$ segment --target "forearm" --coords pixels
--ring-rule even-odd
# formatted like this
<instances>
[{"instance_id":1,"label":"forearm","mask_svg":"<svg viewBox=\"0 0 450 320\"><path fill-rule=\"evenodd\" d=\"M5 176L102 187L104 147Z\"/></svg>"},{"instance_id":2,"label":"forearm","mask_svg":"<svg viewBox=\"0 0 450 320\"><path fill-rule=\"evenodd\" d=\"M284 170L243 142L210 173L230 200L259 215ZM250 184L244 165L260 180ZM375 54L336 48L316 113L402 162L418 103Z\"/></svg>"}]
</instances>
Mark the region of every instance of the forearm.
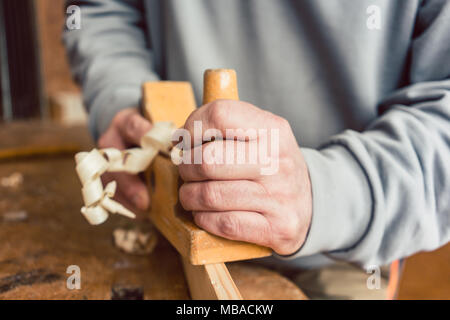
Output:
<instances>
[{"instance_id":1,"label":"forearm","mask_svg":"<svg viewBox=\"0 0 450 320\"><path fill-rule=\"evenodd\" d=\"M68 5L78 5L81 9L81 30L66 30L63 37L74 77L83 89L84 100L90 115L90 129L96 140L107 128L111 120L117 112L125 108L138 105L141 95L141 86L143 82L159 80L154 68L151 51L148 45L144 28L144 10L141 1L107 1L92 0L88 1L67 1Z\"/></svg>"},{"instance_id":2,"label":"forearm","mask_svg":"<svg viewBox=\"0 0 450 320\"><path fill-rule=\"evenodd\" d=\"M367 265L373 264L382 265L423 250L432 250L447 243L450 239L450 80L438 82L422 83L401 90L388 99L389 109L363 133L348 131L334 137L319 150L303 150L310 174L313 192L313 214L311 227L305 244L295 256L303 256L320 252L327 253L332 257Z\"/></svg>"},{"instance_id":3,"label":"forearm","mask_svg":"<svg viewBox=\"0 0 450 320\"><path fill-rule=\"evenodd\" d=\"M410 60L405 63L405 75L410 84L396 91L379 103L379 117L363 132L347 131L330 139L320 150L305 150L304 154L310 173L313 192L313 210L312 223L307 240L296 256L322 252L332 257L366 265L375 264L381 265L423 250L432 250L448 242L450 238L450 67L449 59L450 45L450 5L449 1L429 0L420 6L410 47Z\"/></svg>"}]
</instances>

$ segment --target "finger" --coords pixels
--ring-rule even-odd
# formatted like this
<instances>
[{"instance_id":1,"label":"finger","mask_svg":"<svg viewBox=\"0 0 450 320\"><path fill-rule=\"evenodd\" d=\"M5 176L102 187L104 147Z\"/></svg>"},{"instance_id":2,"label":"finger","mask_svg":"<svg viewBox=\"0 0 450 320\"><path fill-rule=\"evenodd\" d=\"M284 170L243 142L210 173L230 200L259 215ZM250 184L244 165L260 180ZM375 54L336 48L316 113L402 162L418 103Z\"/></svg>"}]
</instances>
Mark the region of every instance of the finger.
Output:
<instances>
[{"instance_id":1,"label":"finger","mask_svg":"<svg viewBox=\"0 0 450 320\"><path fill-rule=\"evenodd\" d=\"M111 127L99 138L98 143L98 147L102 149L105 148L115 148L121 150L126 148L126 146L124 142L120 132L118 131L116 127Z\"/></svg>"},{"instance_id":2,"label":"finger","mask_svg":"<svg viewBox=\"0 0 450 320\"><path fill-rule=\"evenodd\" d=\"M105 178L111 181L114 180L117 182L118 191L126 198L128 202L132 204L134 208L131 209L147 210L150 203L150 199L147 188L145 184L139 176L126 173L122 173L110 172L112 173L105 174Z\"/></svg>"},{"instance_id":3,"label":"finger","mask_svg":"<svg viewBox=\"0 0 450 320\"><path fill-rule=\"evenodd\" d=\"M232 100L217 100L199 108L190 115L185 124L184 128L190 133L192 146L196 146L203 142L198 139L199 124L201 124L201 128L202 132L209 130L213 131L218 130L224 139L245 141L256 140L260 129L264 129L269 130L273 128L279 128L285 124L286 120L271 113L245 102Z\"/></svg>"},{"instance_id":4,"label":"finger","mask_svg":"<svg viewBox=\"0 0 450 320\"><path fill-rule=\"evenodd\" d=\"M182 162L179 166L179 172L182 179L186 182L195 181L218 180L253 180L258 179L261 175L261 167L258 163L258 156L257 141L252 141L248 142L227 140L220 140L207 143L188 150L183 150Z\"/></svg>"},{"instance_id":5,"label":"finger","mask_svg":"<svg viewBox=\"0 0 450 320\"><path fill-rule=\"evenodd\" d=\"M127 145L140 145L140 140L152 127L151 123L142 116L137 110L134 110L128 114L124 119L124 120L119 123L119 131Z\"/></svg>"},{"instance_id":6,"label":"finger","mask_svg":"<svg viewBox=\"0 0 450 320\"><path fill-rule=\"evenodd\" d=\"M123 205L128 209L132 211L136 210L136 206L124 195L120 189L119 185L118 187L113 198L115 200ZM101 180L102 180L104 186L106 186L109 182L118 180L117 179L117 173L115 173L107 172L101 176Z\"/></svg>"},{"instance_id":7,"label":"finger","mask_svg":"<svg viewBox=\"0 0 450 320\"><path fill-rule=\"evenodd\" d=\"M186 183L182 185L179 191L179 196L180 202L185 210L190 211L253 211L263 213L274 209L269 197L263 186L255 182L246 180L239 180L235 181L213 181Z\"/></svg>"},{"instance_id":8,"label":"finger","mask_svg":"<svg viewBox=\"0 0 450 320\"><path fill-rule=\"evenodd\" d=\"M270 246L271 238L270 226L268 220L262 215L258 213L249 211L229 211L225 212L193 212L194 220L197 225L203 229L213 234L232 240L249 242L265 246Z\"/></svg>"},{"instance_id":9,"label":"finger","mask_svg":"<svg viewBox=\"0 0 450 320\"><path fill-rule=\"evenodd\" d=\"M136 214L136 218L139 220L147 218L146 217L146 211L144 210L137 209L135 205L123 194L121 190L117 190L117 191L113 199L121 204L129 210Z\"/></svg>"}]
</instances>

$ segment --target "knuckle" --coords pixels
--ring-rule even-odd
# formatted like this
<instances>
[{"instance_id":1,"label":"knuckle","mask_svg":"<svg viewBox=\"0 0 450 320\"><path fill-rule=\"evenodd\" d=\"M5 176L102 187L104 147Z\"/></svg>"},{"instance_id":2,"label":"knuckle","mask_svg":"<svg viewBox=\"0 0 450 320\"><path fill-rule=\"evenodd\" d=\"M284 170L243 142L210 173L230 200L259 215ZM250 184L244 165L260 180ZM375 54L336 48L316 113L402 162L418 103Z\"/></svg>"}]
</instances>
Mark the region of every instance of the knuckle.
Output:
<instances>
[{"instance_id":1,"label":"knuckle","mask_svg":"<svg viewBox=\"0 0 450 320\"><path fill-rule=\"evenodd\" d=\"M213 209L217 207L221 199L220 194L215 186L211 183L206 182L208 183L203 183L201 195L201 199L202 203L205 207L209 209Z\"/></svg>"},{"instance_id":2,"label":"knuckle","mask_svg":"<svg viewBox=\"0 0 450 320\"><path fill-rule=\"evenodd\" d=\"M273 124L272 128L280 129L279 130L281 135L282 134L286 134L286 132L289 132L291 127L288 120L275 114L271 113L270 117Z\"/></svg>"},{"instance_id":3,"label":"knuckle","mask_svg":"<svg viewBox=\"0 0 450 320\"><path fill-rule=\"evenodd\" d=\"M138 114L132 114L128 117L127 121L127 125L126 127L129 134L133 134L137 132L141 124L141 120L142 120Z\"/></svg>"},{"instance_id":4,"label":"knuckle","mask_svg":"<svg viewBox=\"0 0 450 320\"><path fill-rule=\"evenodd\" d=\"M226 101L222 100L217 100L213 102L212 102L209 108L209 119L211 123L215 124L219 124L223 122L227 117L227 115L229 115L230 110L229 105Z\"/></svg>"},{"instance_id":5,"label":"knuckle","mask_svg":"<svg viewBox=\"0 0 450 320\"><path fill-rule=\"evenodd\" d=\"M293 238L295 238L297 235L298 231L297 224L295 223L289 223L288 225L287 223L282 233L282 239L288 242L291 242Z\"/></svg>"},{"instance_id":6,"label":"knuckle","mask_svg":"<svg viewBox=\"0 0 450 320\"><path fill-rule=\"evenodd\" d=\"M228 214L222 214L219 220L219 229L220 233L226 237L231 238L232 238L236 237L239 233L239 222L236 216Z\"/></svg>"},{"instance_id":7,"label":"knuckle","mask_svg":"<svg viewBox=\"0 0 450 320\"><path fill-rule=\"evenodd\" d=\"M273 247L277 252L289 254L293 245L297 242L296 240L299 236L300 232L299 223L298 219L290 219L288 223L283 223L283 225L278 227L278 229L276 233L277 235L276 239L274 239Z\"/></svg>"},{"instance_id":8,"label":"knuckle","mask_svg":"<svg viewBox=\"0 0 450 320\"><path fill-rule=\"evenodd\" d=\"M282 129L286 129L290 127L290 125L287 119L284 118L279 116L275 116L275 120L277 124L278 127Z\"/></svg>"}]
</instances>

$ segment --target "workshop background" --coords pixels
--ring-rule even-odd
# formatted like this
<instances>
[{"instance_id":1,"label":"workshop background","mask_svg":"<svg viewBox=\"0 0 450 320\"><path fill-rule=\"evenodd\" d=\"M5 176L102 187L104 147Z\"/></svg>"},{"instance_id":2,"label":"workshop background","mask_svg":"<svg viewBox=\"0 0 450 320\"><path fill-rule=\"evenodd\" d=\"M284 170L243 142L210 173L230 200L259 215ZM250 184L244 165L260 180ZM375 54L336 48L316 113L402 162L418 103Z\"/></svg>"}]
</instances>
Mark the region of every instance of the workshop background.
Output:
<instances>
[{"instance_id":1,"label":"workshop background","mask_svg":"<svg viewBox=\"0 0 450 320\"><path fill-rule=\"evenodd\" d=\"M119 226L129 227L130 222L120 218L113 218L100 227L90 227L79 212L82 203L80 185L75 173L73 156L76 152L92 148L93 144L86 127L86 114L83 108L80 90L72 80L61 41L61 31L65 24L66 14L63 0L1 0L0 5L0 138L0 299L99 299L122 298L126 295L148 299L188 299L188 291L176 253L165 240L160 240L152 254L143 256L126 254L113 245L112 232ZM403 271L398 295L398 299L450 299L450 244L434 252L420 253L407 259ZM82 289L72 291L66 287L67 268L72 265L80 266L82 276ZM231 274L238 278L242 269L230 267Z\"/></svg>"}]
</instances>

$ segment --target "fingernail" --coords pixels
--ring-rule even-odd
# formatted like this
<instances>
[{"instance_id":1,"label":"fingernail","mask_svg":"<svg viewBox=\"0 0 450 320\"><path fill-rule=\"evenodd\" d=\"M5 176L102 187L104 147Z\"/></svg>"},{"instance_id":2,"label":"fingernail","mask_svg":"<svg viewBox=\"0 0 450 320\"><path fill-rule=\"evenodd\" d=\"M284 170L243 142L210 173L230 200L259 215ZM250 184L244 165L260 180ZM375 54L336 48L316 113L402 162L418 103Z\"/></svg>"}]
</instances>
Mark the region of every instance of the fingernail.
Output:
<instances>
[{"instance_id":1,"label":"fingernail","mask_svg":"<svg viewBox=\"0 0 450 320\"><path fill-rule=\"evenodd\" d=\"M145 210L148 208L149 204L149 200L148 195L144 192L140 192L135 195L132 200L134 205L139 209L141 210Z\"/></svg>"}]
</instances>

